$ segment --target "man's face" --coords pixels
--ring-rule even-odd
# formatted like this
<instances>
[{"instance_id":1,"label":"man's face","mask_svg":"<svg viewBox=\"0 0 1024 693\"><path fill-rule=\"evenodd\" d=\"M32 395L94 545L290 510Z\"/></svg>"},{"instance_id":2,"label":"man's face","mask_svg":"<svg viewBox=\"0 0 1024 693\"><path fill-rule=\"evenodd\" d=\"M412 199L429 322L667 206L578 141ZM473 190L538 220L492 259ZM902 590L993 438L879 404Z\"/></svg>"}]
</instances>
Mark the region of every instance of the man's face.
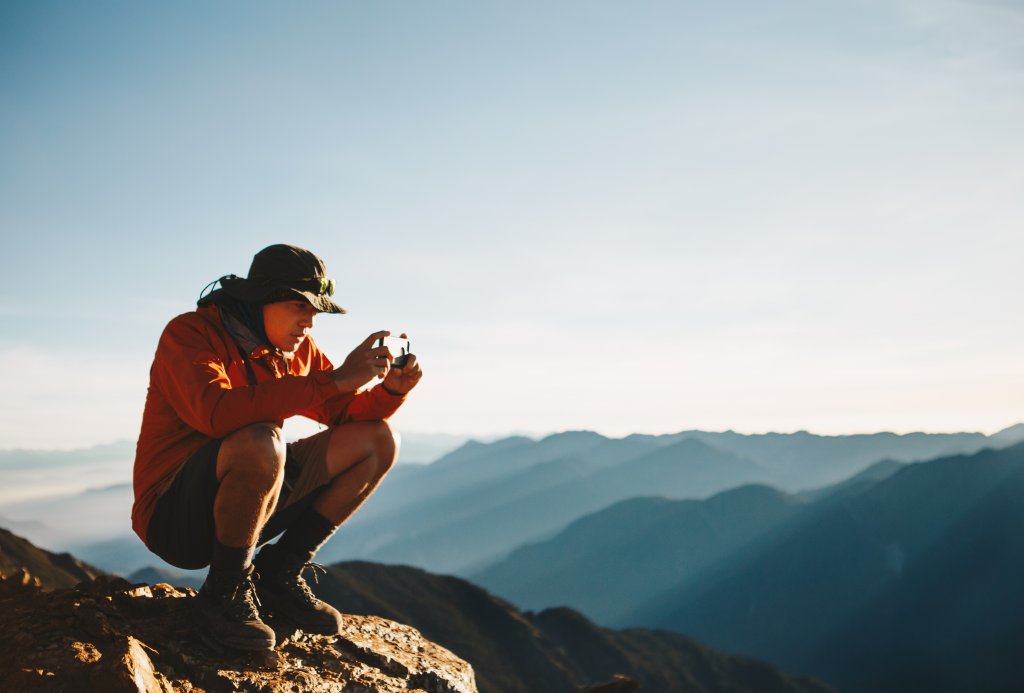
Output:
<instances>
[{"instance_id":1,"label":"man's face","mask_svg":"<svg viewBox=\"0 0 1024 693\"><path fill-rule=\"evenodd\" d=\"M318 311L310 304L302 300L289 300L266 304L263 308L264 325L268 337L271 344L283 352L292 352L297 349L314 325L314 318Z\"/></svg>"}]
</instances>

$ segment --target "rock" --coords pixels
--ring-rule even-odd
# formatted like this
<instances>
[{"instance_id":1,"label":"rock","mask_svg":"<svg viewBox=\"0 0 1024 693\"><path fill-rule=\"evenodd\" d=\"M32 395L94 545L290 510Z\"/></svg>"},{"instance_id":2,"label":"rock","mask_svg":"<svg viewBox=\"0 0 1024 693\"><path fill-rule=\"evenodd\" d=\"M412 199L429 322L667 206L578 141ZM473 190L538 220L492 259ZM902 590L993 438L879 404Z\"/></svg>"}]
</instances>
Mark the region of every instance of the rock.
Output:
<instances>
[{"instance_id":1,"label":"rock","mask_svg":"<svg viewBox=\"0 0 1024 693\"><path fill-rule=\"evenodd\" d=\"M477 693L474 672L466 662L426 639L414 628L373 616L346 616L341 636L312 636L293 629L278 629L278 649L263 655L233 651L205 641L194 625L196 592L167 585L135 585L105 578L81 582L76 588L43 592L25 571L0 581L0 690L109 691L168 693L181 691L328 692L394 693L416 691L431 693Z\"/></svg>"},{"instance_id":2,"label":"rock","mask_svg":"<svg viewBox=\"0 0 1024 693\"><path fill-rule=\"evenodd\" d=\"M100 664L92 673L91 679L94 689L103 691L131 693L168 693L173 690L166 678L158 677L153 664L141 642L129 635L124 642L119 642L104 655ZM118 654L123 645L124 651Z\"/></svg>"},{"instance_id":3,"label":"rock","mask_svg":"<svg viewBox=\"0 0 1024 693\"><path fill-rule=\"evenodd\" d=\"M0 573L0 597L7 595L14 595L28 593L32 593L41 588L41 583L39 579L31 575L27 569L21 568L16 572L9 576L5 577Z\"/></svg>"}]
</instances>

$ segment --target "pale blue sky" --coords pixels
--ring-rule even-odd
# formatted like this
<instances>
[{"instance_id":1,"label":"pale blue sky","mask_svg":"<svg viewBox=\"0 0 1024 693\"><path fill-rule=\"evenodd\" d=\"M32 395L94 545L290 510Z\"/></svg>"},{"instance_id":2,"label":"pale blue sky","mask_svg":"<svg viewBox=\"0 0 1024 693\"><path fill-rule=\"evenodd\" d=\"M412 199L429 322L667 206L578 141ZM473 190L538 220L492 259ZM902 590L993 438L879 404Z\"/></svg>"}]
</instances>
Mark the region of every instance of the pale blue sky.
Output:
<instances>
[{"instance_id":1,"label":"pale blue sky","mask_svg":"<svg viewBox=\"0 0 1024 693\"><path fill-rule=\"evenodd\" d=\"M350 316L322 318L314 334L336 361L375 328L409 331L428 374L396 422L405 430L477 434L588 428L612 435L700 428L750 431L995 430L1024 419L1023 296L1024 10L1019 2L880 0L690 3L686 2L182 2L178 3L7 1L0 4L0 225L7 250L0 257L0 446L67 447L135 437L155 341L169 317L190 309L203 284L227 272L244 273L255 250L278 241L308 246L325 258Z\"/></svg>"}]
</instances>

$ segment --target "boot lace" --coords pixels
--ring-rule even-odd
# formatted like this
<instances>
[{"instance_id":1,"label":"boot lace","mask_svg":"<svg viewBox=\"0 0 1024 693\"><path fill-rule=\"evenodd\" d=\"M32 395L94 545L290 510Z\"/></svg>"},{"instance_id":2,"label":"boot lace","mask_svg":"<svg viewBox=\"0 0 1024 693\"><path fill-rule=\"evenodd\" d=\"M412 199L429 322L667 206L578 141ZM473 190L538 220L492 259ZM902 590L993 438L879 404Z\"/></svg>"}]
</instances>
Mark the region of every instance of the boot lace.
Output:
<instances>
[{"instance_id":1,"label":"boot lace","mask_svg":"<svg viewBox=\"0 0 1024 693\"><path fill-rule=\"evenodd\" d=\"M250 566L242 578L233 588L226 601L225 610L232 617L241 620L256 620L260 618L259 613L260 603L255 590L255 582L259 577Z\"/></svg>"},{"instance_id":2,"label":"boot lace","mask_svg":"<svg viewBox=\"0 0 1024 693\"><path fill-rule=\"evenodd\" d=\"M299 566L297 573L285 580L283 585L288 592L295 597L306 603L315 605L320 601L315 595L303 576L304 571L309 568L313 577L314 583L318 584L318 572L324 574L327 572L323 565L313 562L307 562Z\"/></svg>"}]
</instances>

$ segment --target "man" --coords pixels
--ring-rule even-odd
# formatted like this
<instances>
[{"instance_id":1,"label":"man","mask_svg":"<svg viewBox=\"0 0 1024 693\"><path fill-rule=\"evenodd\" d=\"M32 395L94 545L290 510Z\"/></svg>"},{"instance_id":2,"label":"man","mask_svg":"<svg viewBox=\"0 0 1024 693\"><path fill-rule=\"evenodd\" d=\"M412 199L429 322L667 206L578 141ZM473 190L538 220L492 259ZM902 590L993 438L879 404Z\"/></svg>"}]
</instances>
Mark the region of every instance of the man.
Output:
<instances>
[{"instance_id":1,"label":"man","mask_svg":"<svg viewBox=\"0 0 1024 693\"><path fill-rule=\"evenodd\" d=\"M148 548L172 565L188 569L211 567L199 594L200 615L212 637L238 649L261 650L275 647L275 632L261 619L261 610L280 616L308 632L337 634L341 614L314 596L301 574L318 549L373 491L397 457L397 440L386 422L423 375L414 355L410 355L403 368L394 368L387 347L375 344L387 331L370 334L336 369L309 336L317 313L345 313L331 298L334 288L323 262L310 251L290 245L273 245L255 255L247 277L222 276L219 289L200 297L197 310L175 317L164 330L154 358L135 461L133 527ZM281 430L284 418L301 414L327 425L326 431L286 445ZM283 532L280 539L253 558L255 548Z\"/></svg>"}]
</instances>

